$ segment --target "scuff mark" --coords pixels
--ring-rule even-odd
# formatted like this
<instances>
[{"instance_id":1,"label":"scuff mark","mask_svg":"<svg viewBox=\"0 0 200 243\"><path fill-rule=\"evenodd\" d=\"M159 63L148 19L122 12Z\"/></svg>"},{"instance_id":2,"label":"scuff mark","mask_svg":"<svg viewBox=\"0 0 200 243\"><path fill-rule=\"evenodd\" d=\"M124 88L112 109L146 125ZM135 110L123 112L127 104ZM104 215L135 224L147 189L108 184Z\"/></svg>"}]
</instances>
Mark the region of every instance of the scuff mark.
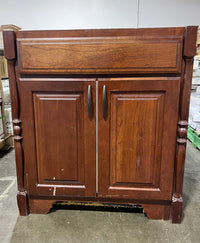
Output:
<instances>
[{"instance_id":1,"label":"scuff mark","mask_svg":"<svg viewBox=\"0 0 200 243\"><path fill-rule=\"evenodd\" d=\"M140 167L140 157L138 157L137 160L137 167Z\"/></svg>"},{"instance_id":2,"label":"scuff mark","mask_svg":"<svg viewBox=\"0 0 200 243\"><path fill-rule=\"evenodd\" d=\"M53 196L57 195L56 194L56 187L55 185L53 192Z\"/></svg>"}]
</instances>

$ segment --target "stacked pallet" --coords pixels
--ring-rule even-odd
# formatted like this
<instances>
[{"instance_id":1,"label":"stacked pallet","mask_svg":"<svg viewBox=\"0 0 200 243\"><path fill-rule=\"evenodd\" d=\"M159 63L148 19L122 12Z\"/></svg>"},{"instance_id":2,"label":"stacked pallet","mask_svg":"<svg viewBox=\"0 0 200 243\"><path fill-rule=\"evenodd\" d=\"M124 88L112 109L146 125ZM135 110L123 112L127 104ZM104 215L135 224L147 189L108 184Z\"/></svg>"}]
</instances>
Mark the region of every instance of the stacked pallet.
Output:
<instances>
[{"instance_id":1,"label":"stacked pallet","mask_svg":"<svg viewBox=\"0 0 200 243\"><path fill-rule=\"evenodd\" d=\"M3 138L4 134L3 120L2 109L2 100L0 97L0 140Z\"/></svg>"},{"instance_id":2,"label":"stacked pallet","mask_svg":"<svg viewBox=\"0 0 200 243\"><path fill-rule=\"evenodd\" d=\"M11 106L10 98L9 85L9 79L4 76L6 75L4 72L2 76L4 77L1 77L1 72L0 75L0 103L1 107L0 112L0 149L6 150L13 146L13 136L12 125Z\"/></svg>"},{"instance_id":3,"label":"stacked pallet","mask_svg":"<svg viewBox=\"0 0 200 243\"><path fill-rule=\"evenodd\" d=\"M200 29L198 30L197 43L197 58L200 59Z\"/></svg>"},{"instance_id":4,"label":"stacked pallet","mask_svg":"<svg viewBox=\"0 0 200 243\"><path fill-rule=\"evenodd\" d=\"M12 25L2 25L0 28L0 149L6 150L13 146L13 134L12 121L11 108L10 93L9 86L8 73L7 62L4 56L3 45L2 30L7 29L17 30L21 29L16 26Z\"/></svg>"},{"instance_id":5,"label":"stacked pallet","mask_svg":"<svg viewBox=\"0 0 200 243\"><path fill-rule=\"evenodd\" d=\"M191 94L190 105L189 121L189 125L194 129L200 134L200 90L198 87L197 92Z\"/></svg>"},{"instance_id":6,"label":"stacked pallet","mask_svg":"<svg viewBox=\"0 0 200 243\"><path fill-rule=\"evenodd\" d=\"M192 87L193 92L191 93L190 106L189 120L188 125L189 123L188 132L188 138L193 144L193 145L199 149L200 149L200 30L199 28L197 39L197 54L194 58L193 72Z\"/></svg>"},{"instance_id":7,"label":"stacked pallet","mask_svg":"<svg viewBox=\"0 0 200 243\"><path fill-rule=\"evenodd\" d=\"M8 78L3 78L2 77L0 86L2 91L3 92L1 92L3 103L4 114L7 134L13 134L12 120L11 109L10 91L9 86L9 82Z\"/></svg>"},{"instance_id":8,"label":"stacked pallet","mask_svg":"<svg viewBox=\"0 0 200 243\"><path fill-rule=\"evenodd\" d=\"M200 85L195 92L191 94L190 105L189 122L188 134L188 138L195 146L196 147L200 149Z\"/></svg>"},{"instance_id":9,"label":"stacked pallet","mask_svg":"<svg viewBox=\"0 0 200 243\"><path fill-rule=\"evenodd\" d=\"M195 90L200 86L200 30L199 28L197 39L197 54L194 58L193 73L192 85L192 89Z\"/></svg>"},{"instance_id":10,"label":"stacked pallet","mask_svg":"<svg viewBox=\"0 0 200 243\"><path fill-rule=\"evenodd\" d=\"M199 134L193 129L189 126L188 127L188 132L187 136L188 138L196 148L200 149L200 134Z\"/></svg>"}]
</instances>

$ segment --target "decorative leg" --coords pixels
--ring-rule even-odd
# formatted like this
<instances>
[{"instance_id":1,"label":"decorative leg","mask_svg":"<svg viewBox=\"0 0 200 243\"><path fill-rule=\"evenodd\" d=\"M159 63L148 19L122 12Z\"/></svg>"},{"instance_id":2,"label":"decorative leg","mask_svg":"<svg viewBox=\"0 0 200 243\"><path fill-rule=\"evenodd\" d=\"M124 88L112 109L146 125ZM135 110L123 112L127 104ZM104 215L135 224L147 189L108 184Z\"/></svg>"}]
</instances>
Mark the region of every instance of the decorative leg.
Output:
<instances>
[{"instance_id":1,"label":"decorative leg","mask_svg":"<svg viewBox=\"0 0 200 243\"><path fill-rule=\"evenodd\" d=\"M19 191L17 195L17 200L19 211L19 215L24 216L28 215L29 214L28 203L28 199L27 194L24 189L24 172L23 153L22 141L21 130L21 121L18 119L14 119L13 122L14 137L15 151L16 163L17 175L18 187Z\"/></svg>"},{"instance_id":2,"label":"decorative leg","mask_svg":"<svg viewBox=\"0 0 200 243\"><path fill-rule=\"evenodd\" d=\"M180 121L178 124L178 130L177 147L176 154L175 173L174 190L174 194L172 200L172 223L181 223L182 215L182 203L183 205L182 195L183 183L184 169L185 157L187 138L187 121Z\"/></svg>"},{"instance_id":3,"label":"decorative leg","mask_svg":"<svg viewBox=\"0 0 200 243\"><path fill-rule=\"evenodd\" d=\"M174 196L173 195L172 202L172 223L180 224L182 219L182 206L183 202L182 197L177 198Z\"/></svg>"},{"instance_id":4,"label":"decorative leg","mask_svg":"<svg viewBox=\"0 0 200 243\"><path fill-rule=\"evenodd\" d=\"M28 200L27 193L25 192L18 192L17 197L17 202L19 211L19 215L22 216L27 216L29 213Z\"/></svg>"},{"instance_id":5,"label":"decorative leg","mask_svg":"<svg viewBox=\"0 0 200 243\"><path fill-rule=\"evenodd\" d=\"M182 76L181 87L180 100L179 113L179 117L177 137L177 143L176 156L174 172L174 193L172 199L172 223L181 223L182 217L182 208L183 202L182 195L183 183L184 169L185 157L187 138L187 129L188 123L187 123L189 111L190 94L193 68L193 58L196 53L196 46L192 43L196 43L197 31L197 27L193 26L186 27L184 42L184 48L183 57L184 55L183 67L182 67L184 71Z\"/></svg>"},{"instance_id":6,"label":"decorative leg","mask_svg":"<svg viewBox=\"0 0 200 243\"><path fill-rule=\"evenodd\" d=\"M17 81L15 66L16 60L16 41L15 32L13 31L4 31L3 33L4 45L4 54L8 61L9 82L11 94L12 115L13 119L14 141L15 148L16 166L17 175L18 189L17 199L19 210L19 214L22 215L28 215L29 213L28 200L27 194L24 187L24 161L22 141L22 133L20 116L19 95Z\"/></svg>"}]
</instances>

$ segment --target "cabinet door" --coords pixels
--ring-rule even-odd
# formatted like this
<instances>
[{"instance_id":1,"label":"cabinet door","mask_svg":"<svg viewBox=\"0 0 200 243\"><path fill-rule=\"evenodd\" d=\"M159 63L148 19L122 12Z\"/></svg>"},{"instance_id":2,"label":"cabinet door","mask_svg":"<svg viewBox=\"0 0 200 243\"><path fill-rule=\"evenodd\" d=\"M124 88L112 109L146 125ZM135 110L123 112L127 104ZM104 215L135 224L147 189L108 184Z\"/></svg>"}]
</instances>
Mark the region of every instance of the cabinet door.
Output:
<instances>
[{"instance_id":1,"label":"cabinet door","mask_svg":"<svg viewBox=\"0 0 200 243\"><path fill-rule=\"evenodd\" d=\"M25 162L26 187L30 194L56 196L96 196L96 191L95 167L96 165L96 149L95 102L95 80L61 79L20 79L20 85L21 99L23 139ZM89 101L90 107L87 106Z\"/></svg>"},{"instance_id":2,"label":"cabinet door","mask_svg":"<svg viewBox=\"0 0 200 243\"><path fill-rule=\"evenodd\" d=\"M171 200L172 195L173 177L175 153L177 123L180 82L180 78L127 78L119 79L116 78L112 79L100 79L98 89L99 98L98 111L99 116L98 123L98 155L98 175L99 181L98 183L99 197L105 197L133 199L144 199Z\"/></svg>"}]
</instances>

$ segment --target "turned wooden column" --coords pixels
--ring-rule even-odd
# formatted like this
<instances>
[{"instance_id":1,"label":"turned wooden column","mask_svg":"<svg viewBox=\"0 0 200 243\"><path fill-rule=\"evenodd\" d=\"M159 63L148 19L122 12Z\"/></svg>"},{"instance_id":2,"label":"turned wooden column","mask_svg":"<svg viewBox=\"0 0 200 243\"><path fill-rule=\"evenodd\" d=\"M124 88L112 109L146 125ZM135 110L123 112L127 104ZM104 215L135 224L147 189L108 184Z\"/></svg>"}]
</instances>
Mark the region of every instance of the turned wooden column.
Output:
<instances>
[{"instance_id":1,"label":"turned wooden column","mask_svg":"<svg viewBox=\"0 0 200 243\"><path fill-rule=\"evenodd\" d=\"M15 152L17 173L18 189L17 199L19 210L19 214L22 215L27 215L29 212L28 205L28 201L27 194L24 188L24 163L23 154L22 137L22 133L20 115L19 95L15 68L17 56L16 58L16 40L15 33L16 32L8 30L10 31L3 31L4 49L4 53L8 63L9 82L11 94L11 100L12 112L13 124L14 138Z\"/></svg>"},{"instance_id":2,"label":"turned wooden column","mask_svg":"<svg viewBox=\"0 0 200 243\"><path fill-rule=\"evenodd\" d=\"M174 181L174 192L172 200L172 223L181 223L182 215L182 207L183 201L182 197L183 181L184 171L185 157L187 138L187 130L188 124L189 106L192 80L193 66L193 58L196 53L196 48L194 44L196 40L197 34L197 26L190 26L186 28L184 40L183 57L183 72L181 86L180 100L179 109L179 118L177 132L177 144L176 153Z\"/></svg>"}]
</instances>

